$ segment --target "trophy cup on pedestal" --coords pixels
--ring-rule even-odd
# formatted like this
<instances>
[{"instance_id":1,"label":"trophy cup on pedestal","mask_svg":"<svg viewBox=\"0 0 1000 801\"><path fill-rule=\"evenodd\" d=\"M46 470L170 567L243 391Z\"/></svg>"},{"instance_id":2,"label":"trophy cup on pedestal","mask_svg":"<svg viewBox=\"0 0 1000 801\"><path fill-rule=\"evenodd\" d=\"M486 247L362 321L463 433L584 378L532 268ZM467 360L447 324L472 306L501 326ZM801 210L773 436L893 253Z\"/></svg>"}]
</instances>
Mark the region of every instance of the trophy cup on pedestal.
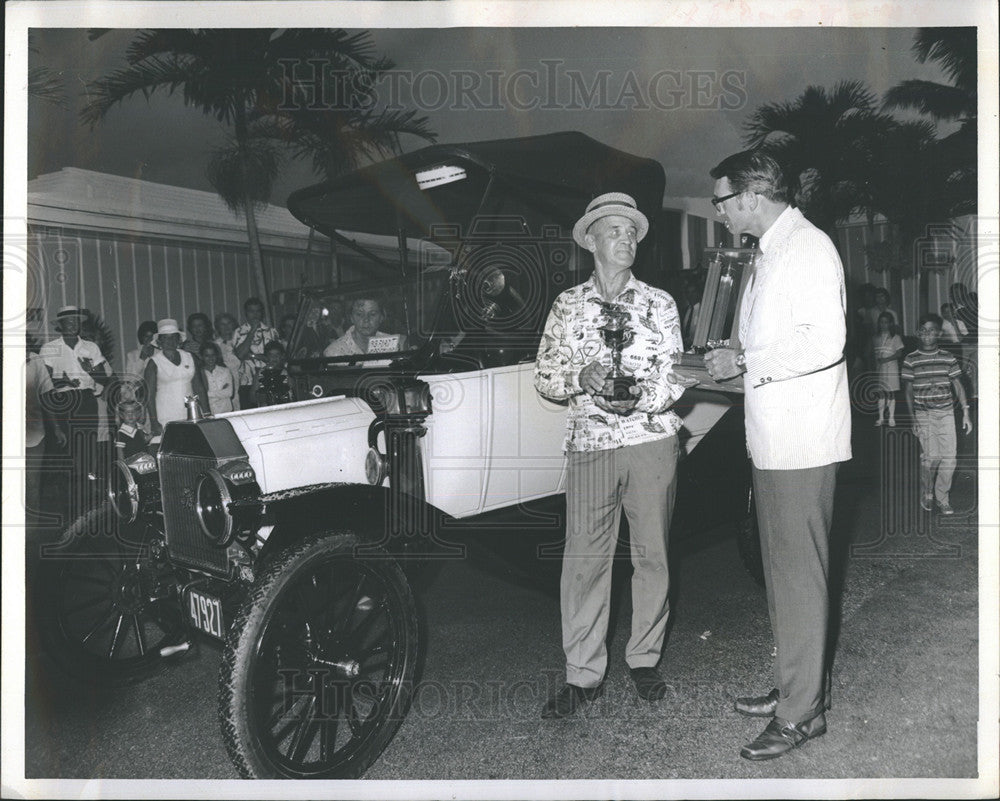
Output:
<instances>
[{"instance_id":1,"label":"trophy cup on pedestal","mask_svg":"<svg viewBox=\"0 0 1000 801\"><path fill-rule=\"evenodd\" d=\"M629 314L627 310L615 304L605 303L602 308L606 319L605 324L599 328L604 342L611 352L611 371L606 375L600 395L609 401L628 401L637 399L629 390L636 384L636 377L626 374L621 365L622 351L634 339L634 332L628 326Z\"/></svg>"}]
</instances>

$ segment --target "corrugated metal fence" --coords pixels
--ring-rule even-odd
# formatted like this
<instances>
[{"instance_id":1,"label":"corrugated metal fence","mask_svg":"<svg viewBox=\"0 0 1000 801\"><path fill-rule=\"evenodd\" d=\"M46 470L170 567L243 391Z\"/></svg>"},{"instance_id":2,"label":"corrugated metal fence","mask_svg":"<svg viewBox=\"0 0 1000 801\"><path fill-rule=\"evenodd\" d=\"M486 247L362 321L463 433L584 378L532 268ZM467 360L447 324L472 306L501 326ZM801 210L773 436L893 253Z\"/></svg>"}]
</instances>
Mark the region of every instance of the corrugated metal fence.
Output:
<instances>
[{"instance_id":1,"label":"corrugated metal fence","mask_svg":"<svg viewBox=\"0 0 1000 801\"><path fill-rule=\"evenodd\" d=\"M256 294L247 248L219 243L128 237L108 233L40 226L29 227L30 270L27 304L32 333L44 340L56 336L51 323L59 307L70 304L84 307L101 316L114 333L116 341L113 364L116 370L123 368L126 353L137 346L135 335L141 321L175 317L183 329L188 314L202 311L213 319L218 313L229 312L241 320L243 300ZM271 291L330 281L330 255L325 240L320 239L307 261L305 241L301 252L264 250L265 272Z\"/></svg>"}]
</instances>

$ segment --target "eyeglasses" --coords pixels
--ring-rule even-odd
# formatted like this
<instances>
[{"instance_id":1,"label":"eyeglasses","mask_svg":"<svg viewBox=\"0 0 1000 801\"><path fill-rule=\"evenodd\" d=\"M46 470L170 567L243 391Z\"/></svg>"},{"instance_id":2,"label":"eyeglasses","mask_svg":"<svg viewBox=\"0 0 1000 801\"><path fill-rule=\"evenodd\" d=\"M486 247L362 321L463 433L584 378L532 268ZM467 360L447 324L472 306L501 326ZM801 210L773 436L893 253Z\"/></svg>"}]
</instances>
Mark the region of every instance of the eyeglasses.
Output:
<instances>
[{"instance_id":1,"label":"eyeglasses","mask_svg":"<svg viewBox=\"0 0 1000 801\"><path fill-rule=\"evenodd\" d=\"M720 197L714 196L711 198L711 202L717 213L720 211L720 204L741 194L741 192L736 192Z\"/></svg>"}]
</instances>

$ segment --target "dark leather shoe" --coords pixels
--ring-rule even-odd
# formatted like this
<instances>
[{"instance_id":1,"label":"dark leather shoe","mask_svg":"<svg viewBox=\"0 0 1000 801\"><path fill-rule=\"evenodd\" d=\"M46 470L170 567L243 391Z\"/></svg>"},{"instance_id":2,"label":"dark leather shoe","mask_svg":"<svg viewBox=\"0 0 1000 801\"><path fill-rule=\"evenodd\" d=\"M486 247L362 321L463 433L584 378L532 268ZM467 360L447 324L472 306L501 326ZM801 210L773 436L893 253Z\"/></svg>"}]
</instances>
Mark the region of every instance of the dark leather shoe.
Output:
<instances>
[{"instance_id":1,"label":"dark leather shoe","mask_svg":"<svg viewBox=\"0 0 1000 801\"><path fill-rule=\"evenodd\" d=\"M651 667L630 668L630 673L640 699L651 701L662 699L666 693L666 684L656 669Z\"/></svg>"},{"instance_id":2,"label":"dark leather shoe","mask_svg":"<svg viewBox=\"0 0 1000 801\"><path fill-rule=\"evenodd\" d=\"M734 702L734 710L741 714L753 717L773 717L776 710L779 698L779 691L775 687L766 696L755 696L737 697Z\"/></svg>"},{"instance_id":3,"label":"dark leather shoe","mask_svg":"<svg viewBox=\"0 0 1000 801\"><path fill-rule=\"evenodd\" d=\"M740 756L751 761L759 761L777 758L809 741L826 733L826 720L823 712L809 720L795 724L777 716L773 718L761 734L753 741L741 749Z\"/></svg>"},{"instance_id":4,"label":"dark leather shoe","mask_svg":"<svg viewBox=\"0 0 1000 801\"><path fill-rule=\"evenodd\" d=\"M590 688L585 688L567 683L547 702L543 708L541 715L542 719L557 719L566 717L573 714L580 706L598 699L603 693L603 684Z\"/></svg>"}]
</instances>

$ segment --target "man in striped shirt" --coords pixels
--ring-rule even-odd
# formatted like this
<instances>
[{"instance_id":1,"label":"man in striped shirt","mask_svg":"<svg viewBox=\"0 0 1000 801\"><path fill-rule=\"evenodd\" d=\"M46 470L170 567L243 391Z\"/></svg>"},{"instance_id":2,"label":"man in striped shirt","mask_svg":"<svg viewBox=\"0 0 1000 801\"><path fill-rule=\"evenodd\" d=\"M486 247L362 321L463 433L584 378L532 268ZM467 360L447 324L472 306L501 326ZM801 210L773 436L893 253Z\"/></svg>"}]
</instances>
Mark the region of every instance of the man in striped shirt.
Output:
<instances>
[{"instance_id":1,"label":"man in striped shirt","mask_svg":"<svg viewBox=\"0 0 1000 801\"><path fill-rule=\"evenodd\" d=\"M929 512L935 499L942 514L949 515L954 514L948 498L956 463L956 433L953 409L954 397L958 398L962 411L962 427L965 434L971 433L972 428L966 396L960 379L962 371L955 357L937 345L942 331L942 318L930 312L919 319L918 335L921 342L920 348L905 357L901 372L906 398L913 415L915 432L921 445L921 507Z\"/></svg>"}]
</instances>

